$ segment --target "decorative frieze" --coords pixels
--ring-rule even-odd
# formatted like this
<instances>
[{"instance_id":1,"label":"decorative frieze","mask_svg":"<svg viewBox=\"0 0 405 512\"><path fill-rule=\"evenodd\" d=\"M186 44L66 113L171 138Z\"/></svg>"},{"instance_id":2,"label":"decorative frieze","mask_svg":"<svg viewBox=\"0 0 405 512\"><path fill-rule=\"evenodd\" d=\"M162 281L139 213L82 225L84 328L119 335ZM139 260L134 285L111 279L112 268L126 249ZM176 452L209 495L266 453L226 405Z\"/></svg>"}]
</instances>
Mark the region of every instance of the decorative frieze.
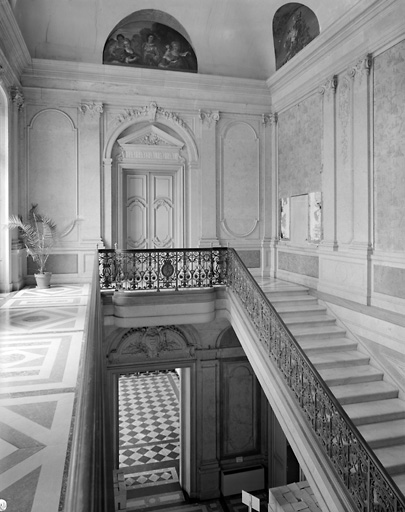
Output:
<instances>
[{"instance_id":1,"label":"decorative frieze","mask_svg":"<svg viewBox=\"0 0 405 512\"><path fill-rule=\"evenodd\" d=\"M214 125L218 122L220 118L220 114L219 111L204 111L200 109L199 110L199 118L202 122L203 124L207 124L209 128L214 124Z\"/></svg>"},{"instance_id":2,"label":"decorative frieze","mask_svg":"<svg viewBox=\"0 0 405 512\"><path fill-rule=\"evenodd\" d=\"M22 108L23 108L25 103L25 99L22 90L17 86L12 86L9 91L11 100L17 108L19 112Z\"/></svg>"},{"instance_id":3,"label":"decorative frieze","mask_svg":"<svg viewBox=\"0 0 405 512\"><path fill-rule=\"evenodd\" d=\"M195 346L187 340L183 333L179 329L174 326L157 326L153 327L132 328L123 335L117 348L112 350L109 354L108 357L110 363L120 363L134 361L138 361L142 359L195 358Z\"/></svg>"},{"instance_id":4,"label":"decorative frieze","mask_svg":"<svg viewBox=\"0 0 405 512\"><path fill-rule=\"evenodd\" d=\"M100 102L94 102L90 103L82 103L80 107L79 106L79 110L83 115L93 119L94 118L99 117L103 112L103 104Z\"/></svg>"},{"instance_id":5,"label":"decorative frieze","mask_svg":"<svg viewBox=\"0 0 405 512\"><path fill-rule=\"evenodd\" d=\"M124 112L118 115L115 120L116 124L124 123L125 122L135 120L141 117L146 117L149 121L154 122L160 117L167 119L180 126L187 129L187 125L176 113L165 110L161 107L158 106L156 102L152 102L147 106L142 107L139 109L132 108L128 109L125 109Z\"/></svg>"},{"instance_id":6,"label":"decorative frieze","mask_svg":"<svg viewBox=\"0 0 405 512\"><path fill-rule=\"evenodd\" d=\"M335 94L336 92L337 84L338 82L337 75L333 75L333 76L326 80L319 88L319 93L328 97L329 97L330 94Z\"/></svg>"},{"instance_id":7,"label":"decorative frieze","mask_svg":"<svg viewBox=\"0 0 405 512\"><path fill-rule=\"evenodd\" d=\"M266 128L267 124L270 124L272 126L277 124L278 120L278 114L276 113L270 113L268 114L262 114L262 123Z\"/></svg>"}]
</instances>

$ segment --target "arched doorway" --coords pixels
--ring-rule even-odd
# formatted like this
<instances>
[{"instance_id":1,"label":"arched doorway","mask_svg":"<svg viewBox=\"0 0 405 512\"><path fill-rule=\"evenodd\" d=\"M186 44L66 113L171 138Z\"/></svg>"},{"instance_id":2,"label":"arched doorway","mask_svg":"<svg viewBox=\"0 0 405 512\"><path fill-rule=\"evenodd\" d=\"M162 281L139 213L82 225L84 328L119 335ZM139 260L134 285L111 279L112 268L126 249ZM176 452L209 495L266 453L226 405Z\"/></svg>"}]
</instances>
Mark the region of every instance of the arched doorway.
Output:
<instances>
[{"instance_id":1,"label":"arched doorway","mask_svg":"<svg viewBox=\"0 0 405 512\"><path fill-rule=\"evenodd\" d=\"M112 471L121 471L130 486L136 478L140 482L145 481L147 487L165 477L161 477L162 472L173 477L172 467L177 469L178 489L193 497L196 491L196 464L195 443L196 413L194 396L196 383L196 366L194 350L195 341L191 331L172 326L134 328L119 332L114 338L108 354L108 370L107 389L110 431L110 435L113 440L111 453ZM142 485L132 485L134 491L129 496L133 502L141 502L143 497L148 495L148 489L141 489ZM166 398L174 391L178 395L173 406L178 408L176 413L168 406ZM163 379L169 389L162 392L158 388L162 386ZM158 467L159 458L164 458L162 468ZM177 413L177 420L173 420L173 415ZM173 459L178 452L178 460Z\"/></svg>"},{"instance_id":2,"label":"arched doorway","mask_svg":"<svg viewBox=\"0 0 405 512\"><path fill-rule=\"evenodd\" d=\"M150 124L140 129L128 129L129 133L118 139L116 149L120 155L115 161L118 186L118 244L121 249L154 249L182 247L184 239L183 231L184 205L185 198L184 189L184 164L180 157L180 152L184 146L183 142L155 124Z\"/></svg>"},{"instance_id":3,"label":"arched doorway","mask_svg":"<svg viewBox=\"0 0 405 512\"><path fill-rule=\"evenodd\" d=\"M104 153L104 166L103 193L104 197L103 240L107 247L117 243L119 248L131 249L184 247L188 245L190 236L191 202L189 190L195 190L197 177L189 171L197 166L198 153L193 134L185 122L176 114L159 107L154 101L147 106L137 109L128 109L117 117L113 131L107 135Z\"/></svg>"}]
</instances>

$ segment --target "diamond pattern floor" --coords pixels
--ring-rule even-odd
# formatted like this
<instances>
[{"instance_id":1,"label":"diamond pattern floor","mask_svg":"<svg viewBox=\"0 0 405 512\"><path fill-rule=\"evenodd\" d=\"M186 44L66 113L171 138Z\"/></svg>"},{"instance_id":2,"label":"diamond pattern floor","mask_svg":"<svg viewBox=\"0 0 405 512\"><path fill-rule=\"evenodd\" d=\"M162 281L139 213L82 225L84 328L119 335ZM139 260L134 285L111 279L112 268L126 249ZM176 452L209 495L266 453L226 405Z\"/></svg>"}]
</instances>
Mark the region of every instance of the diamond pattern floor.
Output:
<instances>
[{"instance_id":1,"label":"diamond pattern floor","mask_svg":"<svg viewBox=\"0 0 405 512\"><path fill-rule=\"evenodd\" d=\"M137 510L154 507L160 503L180 503L185 501L180 487L178 474L180 450L179 393L179 377L175 370L172 371L139 373L122 376L119 380L119 469L124 472L125 485L127 492L127 509Z\"/></svg>"}]
</instances>

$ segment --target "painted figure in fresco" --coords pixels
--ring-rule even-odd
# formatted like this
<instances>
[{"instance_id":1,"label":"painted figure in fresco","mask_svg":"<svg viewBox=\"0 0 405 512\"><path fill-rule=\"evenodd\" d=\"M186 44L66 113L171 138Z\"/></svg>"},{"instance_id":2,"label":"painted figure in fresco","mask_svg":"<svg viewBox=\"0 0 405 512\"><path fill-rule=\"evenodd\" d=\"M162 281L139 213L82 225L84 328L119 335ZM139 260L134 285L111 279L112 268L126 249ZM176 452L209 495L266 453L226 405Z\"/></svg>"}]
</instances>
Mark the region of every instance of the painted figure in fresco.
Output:
<instances>
[{"instance_id":1,"label":"painted figure in fresco","mask_svg":"<svg viewBox=\"0 0 405 512\"><path fill-rule=\"evenodd\" d=\"M129 40L122 34L118 34L115 40L113 37L109 42L105 50L106 58L109 62L118 63L133 63L139 60L139 56L136 55L132 48Z\"/></svg>"},{"instance_id":2,"label":"painted figure in fresco","mask_svg":"<svg viewBox=\"0 0 405 512\"><path fill-rule=\"evenodd\" d=\"M155 43L155 39L153 34L148 34L147 41L143 44L142 48L143 52L143 64L150 66L157 66L159 62L160 58L160 53L156 44Z\"/></svg>"},{"instance_id":3,"label":"painted figure in fresco","mask_svg":"<svg viewBox=\"0 0 405 512\"><path fill-rule=\"evenodd\" d=\"M309 31L308 25L302 17L301 10L292 18L292 25L288 32L284 45L284 47L286 50L286 55L283 64L284 64L288 61L301 50L311 41L311 37Z\"/></svg>"},{"instance_id":4,"label":"painted figure in fresco","mask_svg":"<svg viewBox=\"0 0 405 512\"><path fill-rule=\"evenodd\" d=\"M159 65L160 68L169 69L188 69L188 63L186 59L190 52L180 52L180 45L177 41L173 41L171 44L166 46L166 51Z\"/></svg>"}]
</instances>

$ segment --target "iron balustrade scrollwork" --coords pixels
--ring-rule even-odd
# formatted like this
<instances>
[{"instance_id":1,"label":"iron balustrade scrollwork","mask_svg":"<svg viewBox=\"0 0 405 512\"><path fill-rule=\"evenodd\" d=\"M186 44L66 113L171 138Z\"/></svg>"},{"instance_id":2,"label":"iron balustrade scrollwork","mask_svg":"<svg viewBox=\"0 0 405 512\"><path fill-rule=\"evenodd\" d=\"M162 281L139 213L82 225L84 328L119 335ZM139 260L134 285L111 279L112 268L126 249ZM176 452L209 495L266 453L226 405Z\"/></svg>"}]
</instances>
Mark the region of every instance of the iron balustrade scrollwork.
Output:
<instances>
[{"instance_id":1,"label":"iron balustrade scrollwork","mask_svg":"<svg viewBox=\"0 0 405 512\"><path fill-rule=\"evenodd\" d=\"M358 510L362 512L405 512L405 500L402 494L326 384L241 260L235 250L227 248L204 249L119 250L99 250L99 272L101 289L132 290L173 290L210 287L225 284L237 297L253 325L259 339L271 359L282 374L335 470L348 491Z\"/></svg>"},{"instance_id":2,"label":"iron balustrade scrollwork","mask_svg":"<svg viewBox=\"0 0 405 512\"><path fill-rule=\"evenodd\" d=\"M226 260L227 248L199 249L167 249L145 250L112 250L105 249L99 251L99 261L100 287L105 290L152 291L188 289L195 288L207 288L225 284L226 272Z\"/></svg>"},{"instance_id":3,"label":"iron balustrade scrollwork","mask_svg":"<svg viewBox=\"0 0 405 512\"><path fill-rule=\"evenodd\" d=\"M243 263L235 250L229 248L227 258L227 273L226 280L228 288L234 292L243 306L255 329L259 339L282 374L288 386L292 391L324 450L349 493L358 510L362 512L405 512L405 502L404 497L337 400L334 396L257 283Z\"/></svg>"}]
</instances>

